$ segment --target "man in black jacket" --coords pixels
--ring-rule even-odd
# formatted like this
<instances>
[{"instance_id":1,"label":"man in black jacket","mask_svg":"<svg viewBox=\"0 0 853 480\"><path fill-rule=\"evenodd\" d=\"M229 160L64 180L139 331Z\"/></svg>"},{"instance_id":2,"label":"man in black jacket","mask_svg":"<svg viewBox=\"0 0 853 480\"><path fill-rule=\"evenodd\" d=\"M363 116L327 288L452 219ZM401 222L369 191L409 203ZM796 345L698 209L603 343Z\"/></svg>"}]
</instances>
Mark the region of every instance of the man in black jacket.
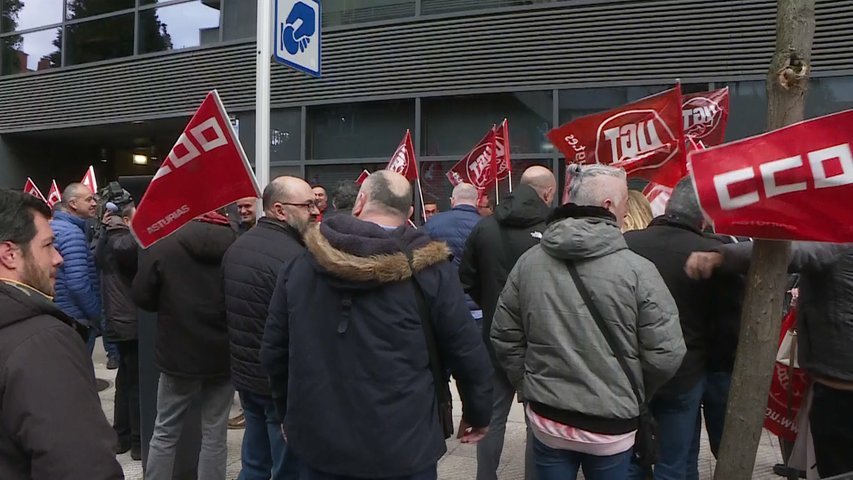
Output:
<instances>
[{"instance_id":1,"label":"man in black jacket","mask_svg":"<svg viewBox=\"0 0 853 480\"><path fill-rule=\"evenodd\" d=\"M50 209L43 201L24 193L0 190L0 309L3 313L0 317L0 477L4 480L28 480L79 479L112 480L125 478L114 456L115 437L101 409L91 359L86 348L84 337L89 332L75 331L76 322L61 311L52 301L56 274L62 260L53 243L53 234L49 225Z\"/></svg>"},{"instance_id":2,"label":"man in black jacket","mask_svg":"<svg viewBox=\"0 0 853 480\"><path fill-rule=\"evenodd\" d=\"M119 211L107 216L104 230L96 245L95 258L101 273L102 294L103 306L106 320L104 338L117 347L119 364L116 379L116 392L114 400L114 427L119 439L117 453L124 453L130 450L133 460L141 460L138 344L137 309L132 297L131 286L137 270L138 244L128 228L136 210L134 203L128 197L125 203L118 205Z\"/></svg>"},{"instance_id":3,"label":"man in black jacket","mask_svg":"<svg viewBox=\"0 0 853 480\"><path fill-rule=\"evenodd\" d=\"M550 212L556 189L556 179L550 170L540 166L533 166L525 171L516 190L497 207L495 214L480 221L467 239L459 272L463 288L483 310L482 334L494 365L494 397L493 414L488 435L477 447L478 472L476 480L495 480L503 446L507 420L516 392L497 362L489 335L498 300L510 272L520 256L530 248L538 244L546 227L545 222ZM528 442L525 458L525 478L531 479L535 473L532 451L532 443Z\"/></svg>"},{"instance_id":4,"label":"man in black jacket","mask_svg":"<svg viewBox=\"0 0 853 480\"><path fill-rule=\"evenodd\" d=\"M405 177L387 170L372 174L362 186L352 216L336 216L308 230L304 238L309 253L287 263L280 274L272 300L260 357L269 375L274 401L283 418L288 444L301 462L300 480L381 478L436 480L436 463L446 451L423 320L431 322L440 361L439 371L449 369L458 382L463 408L463 421L469 426L458 433L463 442L475 443L487 432L491 410L491 367L444 244L431 241L426 232L405 227L412 205L412 189ZM423 295L422 309L417 294L418 285Z\"/></svg>"},{"instance_id":5,"label":"man in black jacket","mask_svg":"<svg viewBox=\"0 0 853 480\"><path fill-rule=\"evenodd\" d=\"M277 177L263 191L263 206L266 216L259 220L254 228L243 235L230 247L223 261L226 310L230 338L232 380L239 394L246 421L246 427L243 439L241 480L294 478L292 472L285 476L285 443L280 430L281 421L276 413L267 376L260 363L260 351L269 305L279 272L285 262L303 253L302 235L311 222L311 214L318 214L313 193L308 183L296 177Z\"/></svg>"},{"instance_id":6,"label":"man in black jacket","mask_svg":"<svg viewBox=\"0 0 853 480\"><path fill-rule=\"evenodd\" d=\"M229 343L225 311L222 258L237 237L227 218L218 212L210 212L190 222L175 233L141 253L138 271L132 286L134 300L141 308L158 313L158 325L154 359L161 373L158 388L157 408L158 412L146 467L146 480L171 479L177 444L182 430L185 415L191 403L197 398L201 399L202 445L198 465L198 477L207 480L224 480L227 456L227 420L235 391L230 381Z\"/></svg>"},{"instance_id":7,"label":"man in black jacket","mask_svg":"<svg viewBox=\"0 0 853 480\"><path fill-rule=\"evenodd\" d=\"M697 421L705 388L708 353L711 347L709 334L715 318L715 305L718 301L718 289L712 280L691 280L682 267L693 252L714 249L722 244L718 239L706 237L703 232L705 222L690 178L684 178L674 189L663 216L654 219L647 229L625 233L625 239L630 249L654 263L676 302L687 352L681 365L674 377L655 393L649 402L651 410L658 423L661 455L654 467L654 479L685 479L698 478L697 458L691 458L691 446L699 428ZM646 474L634 466L631 478L642 479ZM725 279L716 277L715 281L725 284Z\"/></svg>"}]
</instances>

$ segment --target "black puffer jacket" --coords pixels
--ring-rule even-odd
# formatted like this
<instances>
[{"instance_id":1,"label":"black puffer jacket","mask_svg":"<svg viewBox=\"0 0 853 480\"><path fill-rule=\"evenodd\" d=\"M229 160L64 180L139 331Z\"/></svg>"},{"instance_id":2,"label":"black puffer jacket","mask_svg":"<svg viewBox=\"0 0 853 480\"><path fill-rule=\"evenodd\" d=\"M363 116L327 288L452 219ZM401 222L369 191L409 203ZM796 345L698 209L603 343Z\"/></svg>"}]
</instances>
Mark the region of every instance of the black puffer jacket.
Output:
<instances>
[{"instance_id":1,"label":"black puffer jacket","mask_svg":"<svg viewBox=\"0 0 853 480\"><path fill-rule=\"evenodd\" d=\"M141 308L158 313L158 323L155 360L160 371L174 376L198 378L215 377L226 377L230 374L229 348L225 309L223 277L221 268L222 258L236 238L236 234L223 216L218 215L205 221L195 220L140 254L139 269L133 283L133 298Z\"/></svg>"},{"instance_id":2,"label":"black puffer jacket","mask_svg":"<svg viewBox=\"0 0 853 480\"><path fill-rule=\"evenodd\" d=\"M279 272L286 261L305 252L299 233L284 222L265 217L260 219L255 227L240 237L227 252L223 261L223 268L225 283L225 297L231 352L232 381L237 389L268 396L270 391L268 378L260 363L260 349L270 302Z\"/></svg>"},{"instance_id":3,"label":"black puffer jacket","mask_svg":"<svg viewBox=\"0 0 853 480\"><path fill-rule=\"evenodd\" d=\"M422 323L411 278L413 273L403 249L413 251L413 264L429 310L441 359L457 381L463 406L463 417L474 427L488 426L492 407L492 368L468 308L446 244L431 241L424 231L402 227L390 232L376 225L342 214L308 230L304 239L309 252L288 263L281 272L270 307L261 356L269 375L277 410L283 414L288 443L301 461L316 469L335 475L360 478L406 477L435 464L447 449L438 418L434 385Z\"/></svg>"},{"instance_id":4,"label":"black puffer jacket","mask_svg":"<svg viewBox=\"0 0 853 480\"><path fill-rule=\"evenodd\" d=\"M115 480L124 478L114 453L115 435L103 413L97 391L92 363L81 336L74 329L75 322L63 313L49 298L25 286L0 281L0 366L0 480L44 480L67 479Z\"/></svg>"},{"instance_id":5,"label":"black puffer jacket","mask_svg":"<svg viewBox=\"0 0 853 480\"><path fill-rule=\"evenodd\" d=\"M489 335L498 299L505 285L508 276L520 256L533 246L538 245L546 228L546 220L551 210L531 187L520 184L513 193L501 202L493 216L485 218L477 224L467 239L459 272L463 288L483 310L482 334L493 361L493 365L498 366Z\"/></svg>"},{"instance_id":6,"label":"black puffer jacket","mask_svg":"<svg viewBox=\"0 0 853 480\"><path fill-rule=\"evenodd\" d=\"M815 377L848 384L853 388L853 244L836 244L812 242L793 242L788 272L800 274L797 326L799 358L800 365ZM751 258L753 242L723 245L717 250L724 254L723 271L747 272Z\"/></svg>"},{"instance_id":7,"label":"black puffer jacket","mask_svg":"<svg viewBox=\"0 0 853 480\"><path fill-rule=\"evenodd\" d=\"M135 340L138 336L136 306L132 297L132 283L137 271L138 255L138 245L128 227L119 217L112 217L101 237L97 240L95 255L97 264L101 271L102 300L106 321L105 338L110 341L124 341Z\"/></svg>"}]
</instances>

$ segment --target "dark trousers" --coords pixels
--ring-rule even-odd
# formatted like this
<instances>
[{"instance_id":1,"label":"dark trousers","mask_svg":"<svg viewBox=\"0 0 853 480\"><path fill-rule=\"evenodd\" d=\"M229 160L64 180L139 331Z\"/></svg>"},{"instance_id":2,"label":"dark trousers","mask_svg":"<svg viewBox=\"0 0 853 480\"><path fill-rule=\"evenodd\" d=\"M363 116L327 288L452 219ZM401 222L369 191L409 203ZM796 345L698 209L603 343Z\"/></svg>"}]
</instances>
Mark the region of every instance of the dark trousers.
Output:
<instances>
[{"instance_id":1,"label":"dark trousers","mask_svg":"<svg viewBox=\"0 0 853 480\"><path fill-rule=\"evenodd\" d=\"M240 390L239 394L246 421L241 453L242 469L237 480L286 480L299 478L298 464L292 457L288 457L286 443L282 435L281 424L271 397Z\"/></svg>"},{"instance_id":2,"label":"dark trousers","mask_svg":"<svg viewBox=\"0 0 853 480\"><path fill-rule=\"evenodd\" d=\"M130 445L134 451L140 451L141 446L140 435L140 418L138 340L115 342L119 355L119 366L116 378L116 392L114 402L114 429L122 445Z\"/></svg>"},{"instance_id":3,"label":"dark trousers","mask_svg":"<svg viewBox=\"0 0 853 480\"><path fill-rule=\"evenodd\" d=\"M299 480L361 480L356 477L345 476L329 474L316 470L302 463L300 466L299 475ZM437 480L437 466L433 465L425 470L415 474L406 476L390 477L381 480Z\"/></svg>"},{"instance_id":4,"label":"dark trousers","mask_svg":"<svg viewBox=\"0 0 853 480\"><path fill-rule=\"evenodd\" d=\"M813 439L818 472L822 479L843 474L853 472L853 391L837 390L815 382L813 401L810 414L810 425Z\"/></svg>"}]
</instances>

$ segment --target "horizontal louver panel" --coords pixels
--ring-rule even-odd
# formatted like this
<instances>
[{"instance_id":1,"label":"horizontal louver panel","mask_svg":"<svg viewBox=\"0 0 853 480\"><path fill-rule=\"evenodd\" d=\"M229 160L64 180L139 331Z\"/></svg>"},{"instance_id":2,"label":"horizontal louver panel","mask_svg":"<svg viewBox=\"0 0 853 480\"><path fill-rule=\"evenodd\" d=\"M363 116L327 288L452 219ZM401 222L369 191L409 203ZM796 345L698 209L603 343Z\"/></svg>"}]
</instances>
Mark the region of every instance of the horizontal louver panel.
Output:
<instances>
[{"instance_id":1,"label":"horizontal louver panel","mask_svg":"<svg viewBox=\"0 0 853 480\"><path fill-rule=\"evenodd\" d=\"M275 106L284 106L460 92L573 87L633 83L669 83L680 77L683 81L739 78L764 75L775 45L775 0L648 0L577 6L555 3L527 9L408 21L401 23L329 29L323 40L323 79L314 79L274 64L270 93ZM253 43L248 43L69 70L0 80L0 133L167 117L191 113L209 89L217 88L230 111L253 110L255 54ZM814 72L853 69L853 2L818 0L816 35L813 56Z\"/></svg>"}]
</instances>

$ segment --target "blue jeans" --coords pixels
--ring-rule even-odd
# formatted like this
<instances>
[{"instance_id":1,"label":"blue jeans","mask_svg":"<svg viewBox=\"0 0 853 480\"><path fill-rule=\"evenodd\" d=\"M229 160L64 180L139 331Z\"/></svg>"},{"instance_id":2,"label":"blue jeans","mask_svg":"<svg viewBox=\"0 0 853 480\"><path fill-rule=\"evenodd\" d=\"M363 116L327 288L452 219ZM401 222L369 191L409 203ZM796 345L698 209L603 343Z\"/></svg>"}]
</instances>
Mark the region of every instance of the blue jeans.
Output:
<instances>
[{"instance_id":1,"label":"blue jeans","mask_svg":"<svg viewBox=\"0 0 853 480\"><path fill-rule=\"evenodd\" d=\"M705 391L705 378L703 377L689 390L680 394L668 395L658 395L650 402L650 409L658 424L658 436L660 444L660 456L653 469L653 480L685 480L691 478L698 478L698 459L692 458L694 438L698 430L696 421L698 417L702 397ZM630 479L635 480L642 480L646 474L638 465L632 465Z\"/></svg>"},{"instance_id":2,"label":"blue jeans","mask_svg":"<svg viewBox=\"0 0 853 480\"><path fill-rule=\"evenodd\" d=\"M610 456L597 456L566 450L552 449L533 437L536 471L538 480L576 480L579 468L583 468L584 477L588 480L624 480L628 474L632 453L630 449L622 453Z\"/></svg>"},{"instance_id":3,"label":"blue jeans","mask_svg":"<svg viewBox=\"0 0 853 480\"><path fill-rule=\"evenodd\" d=\"M292 469L285 460L286 456L286 445L281 430L281 423L277 414L272 398L245 391L238 391L246 421L241 453L242 459L242 470L237 480L266 480L293 479L298 478L298 472Z\"/></svg>"},{"instance_id":4,"label":"blue jeans","mask_svg":"<svg viewBox=\"0 0 853 480\"><path fill-rule=\"evenodd\" d=\"M314 469L302 463L299 472L299 480L360 480L356 477L353 477L329 474ZM381 480L437 480L437 465L433 465L423 471L416 474L402 477L388 477Z\"/></svg>"},{"instance_id":5,"label":"blue jeans","mask_svg":"<svg viewBox=\"0 0 853 480\"><path fill-rule=\"evenodd\" d=\"M727 372L711 372L706 375L706 385L702 400L702 409L696 420L697 424L689 459L687 480L698 480L698 460L700 445L702 413L704 414L705 426L708 435L711 452L716 459L721 442L730 387L732 374Z\"/></svg>"}]
</instances>

